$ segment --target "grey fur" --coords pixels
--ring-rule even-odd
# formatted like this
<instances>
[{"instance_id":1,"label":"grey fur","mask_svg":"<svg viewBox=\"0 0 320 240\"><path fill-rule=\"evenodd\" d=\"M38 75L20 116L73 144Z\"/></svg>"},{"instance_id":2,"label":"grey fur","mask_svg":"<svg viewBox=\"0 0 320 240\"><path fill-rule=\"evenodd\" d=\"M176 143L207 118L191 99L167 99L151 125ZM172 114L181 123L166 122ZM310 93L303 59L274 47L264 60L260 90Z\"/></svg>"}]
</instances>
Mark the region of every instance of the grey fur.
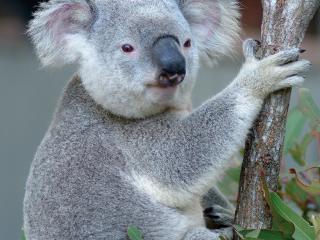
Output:
<instances>
[{"instance_id":1,"label":"grey fur","mask_svg":"<svg viewBox=\"0 0 320 240\"><path fill-rule=\"evenodd\" d=\"M226 44L220 41L219 46L230 47L228 38L236 33L238 15L233 1L195 0L178 1L172 0L127 0L117 1L103 0L89 1L53 0L41 8L31 24L30 31L39 54L46 64L52 64L59 59L79 64L79 71L66 88L52 122L39 148L32 164L26 187L24 206L24 226L28 240L115 239L127 239L126 229L131 225L137 226L143 233L145 240L184 239L217 239L221 235L231 236L231 228L212 230L206 229L202 212L204 208L211 206L219 224L230 226L233 208L218 190L213 189L216 180L226 166L230 157L243 143L249 128L260 109L264 97L274 90L299 84L304 79L296 75L309 70L310 62L303 60L286 64L298 56L299 49L290 49L260 61L254 57L257 46L253 40L248 40L243 44L246 61L237 77L227 88L190 113L191 92L197 72L199 57L206 59L216 58L218 37L211 44L208 36L226 36ZM187 61L187 76L174 93L148 88L144 80L155 80L159 70L150 55L151 44L158 36L172 33L181 42L190 37L195 44L190 50L180 49ZM126 41L136 44L136 54L126 55L119 50ZM212 21L201 25L202 14L207 14L206 7L213 9ZM211 26L216 26L217 32L212 31ZM230 28L224 27L229 22Z\"/></svg>"}]
</instances>

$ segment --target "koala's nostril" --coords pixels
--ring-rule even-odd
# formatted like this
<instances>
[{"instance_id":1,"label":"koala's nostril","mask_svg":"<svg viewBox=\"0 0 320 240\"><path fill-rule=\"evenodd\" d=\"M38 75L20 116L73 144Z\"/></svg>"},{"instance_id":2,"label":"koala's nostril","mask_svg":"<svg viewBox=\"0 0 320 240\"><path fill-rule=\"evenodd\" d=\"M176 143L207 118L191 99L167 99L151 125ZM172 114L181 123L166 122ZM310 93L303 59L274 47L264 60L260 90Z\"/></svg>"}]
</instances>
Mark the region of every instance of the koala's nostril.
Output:
<instances>
[{"instance_id":1,"label":"koala's nostril","mask_svg":"<svg viewBox=\"0 0 320 240\"><path fill-rule=\"evenodd\" d=\"M160 58L159 64L162 69L162 72L169 75L169 76L180 75L185 75L186 73L186 63L185 59L181 54L180 52L178 52L172 51L167 53L165 52L164 51L162 58Z\"/></svg>"},{"instance_id":2,"label":"koala's nostril","mask_svg":"<svg viewBox=\"0 0 320 240\"><path fill-rule=\"evenodd\" d=\"M186 74L186 70L185 63L184 61L180 62L171 63L171 65L169 65L162 69L162 72L168 74L169 76L180 75L184 75Z\"/></svg>"}]
</instances>

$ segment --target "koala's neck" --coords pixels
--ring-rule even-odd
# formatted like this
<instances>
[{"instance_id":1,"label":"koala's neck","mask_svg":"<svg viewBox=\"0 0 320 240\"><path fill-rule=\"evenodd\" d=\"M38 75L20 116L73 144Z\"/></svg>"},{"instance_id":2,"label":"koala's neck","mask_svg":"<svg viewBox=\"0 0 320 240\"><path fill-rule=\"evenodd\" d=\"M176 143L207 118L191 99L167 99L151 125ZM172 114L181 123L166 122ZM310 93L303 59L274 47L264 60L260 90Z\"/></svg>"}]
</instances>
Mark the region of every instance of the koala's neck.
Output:
<instances>
[{"instance_id":1,"label":"koala's neck","mask_svg":"<svg viewBox=\"0 0 320 240\"><path fill-rule=\"evenodd\" d=\"M79 76L75 75L67 85L65 89L61 100L57 110L55 116L53 123L59 123L60 125L64 123L72 126L71 128L75 127L74 129L78 128L85 129L98 123L106 122L106 119L110 118L111 114L106 110L95 102L85 89Z\"/></svg>"}]
</instances>

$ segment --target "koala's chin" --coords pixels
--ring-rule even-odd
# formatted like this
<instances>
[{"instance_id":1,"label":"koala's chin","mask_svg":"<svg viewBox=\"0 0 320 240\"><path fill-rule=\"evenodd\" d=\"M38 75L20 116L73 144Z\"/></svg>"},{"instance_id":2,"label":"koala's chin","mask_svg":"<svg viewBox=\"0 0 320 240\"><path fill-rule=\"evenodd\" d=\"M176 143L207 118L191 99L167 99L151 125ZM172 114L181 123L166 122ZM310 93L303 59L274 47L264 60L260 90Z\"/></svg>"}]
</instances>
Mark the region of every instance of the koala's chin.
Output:
<instances>
[{"instance_id":1,"label":"koala's chin","mask_svg":"<svg viewBox=\"0 0 320 240\"><path fill-rule=\"evenodd\" d=\"M147 117L151 115L155 115L163 112L166 111L178 108L182 108L182 106L179 107L180 104L178 99L182 97L180 91L181 90L177 87L164 88L154 87L149 87L146 89L145 96L145 100L151 104L147 107L146 105L145 111L146 110L143 117ZM150 106L149 110L146 109Z\"/></svg>"},{"instance_id":2,"label":"koala's chin","mask_svg":"<svg viewBox=\"0 0 320 240\"><path fill-rule=\"evenodd\" d=\"M178 89L178 86L174 87L163 88L154 86L148 86L146 92L149 97L150 98L159 103L165 104L171 101L176 97Z\"/></svg>"},{"instance_id":3,"label":"koala's chin","mask_svg":"<svg viewBox=\"0 0 320 240\"><path fill-rule=\"evenodd\" d=\"M165 88L151 87L147 87L139 97L133 95L129 98L132 100L120 103L106 102L102 103L102 106L113 114L124 118L131 119L141 119L146 118L160 114L164 112L179 111L191 111L191 98L187 97L191 94L182 94L180 87Z\"/></svg>"},{"instance_id":4,"label":"koala's chin","mask_svg":"<svg viewBox=\"0 0 320 240\"><path fill-rule=\"evenodd\" d=\"M91 81L85 78L81 78L84 87L93 100L107 111L114 115L124 118L131 119L141 119L153 116L162 113L171 109L179 108L180 103L179 99L183 97L179 88L163 89L155 87L141 87L137 88L128 86L124 87L117 86L113 87L111 83L107 88L98 87L97 81Z\"/></svg>"}]
</instances>

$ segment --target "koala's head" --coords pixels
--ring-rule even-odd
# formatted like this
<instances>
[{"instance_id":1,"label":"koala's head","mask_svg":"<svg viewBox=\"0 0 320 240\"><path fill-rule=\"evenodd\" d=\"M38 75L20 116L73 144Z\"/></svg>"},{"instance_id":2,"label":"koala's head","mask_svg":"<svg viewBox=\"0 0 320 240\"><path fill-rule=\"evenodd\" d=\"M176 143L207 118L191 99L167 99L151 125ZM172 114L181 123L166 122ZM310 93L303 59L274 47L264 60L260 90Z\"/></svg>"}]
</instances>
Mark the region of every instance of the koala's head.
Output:
<instances>
[{"instance_id":1,"label":"koala's head","mask_svg":"<svg viewBox=\"0 0 320 240\"><path fill-rule=\"evenodd\" d=\"M239 14L235 1L214 0L52 0L42 4L30 26L29 33L32 37L38 54L44 65L60 65L68 63L75 63L79 65L79 74L86 89L92 98L106 109L117 115L129 118L143 118L163 111L169 108L184 109L189 108L191 104L191 93L197 73L200 59L209 64L213 63L221 55L227 55L233 47L238 35L238 20Z\"/></svg>"}]
</instances>

